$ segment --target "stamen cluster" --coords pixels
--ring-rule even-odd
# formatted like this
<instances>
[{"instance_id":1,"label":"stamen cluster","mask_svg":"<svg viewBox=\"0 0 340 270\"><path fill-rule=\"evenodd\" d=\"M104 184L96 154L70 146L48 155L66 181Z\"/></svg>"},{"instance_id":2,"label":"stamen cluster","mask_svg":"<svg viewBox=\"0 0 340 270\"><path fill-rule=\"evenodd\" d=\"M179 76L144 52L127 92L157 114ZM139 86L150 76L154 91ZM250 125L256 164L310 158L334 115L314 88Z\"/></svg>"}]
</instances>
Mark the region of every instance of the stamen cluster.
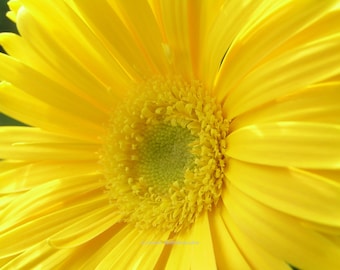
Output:
<instances>
[{"instance_id":1,"label":"stamen cluster","mask_svg":"<svg viewBox=\"0 0 340 270\"><path fill-rule=\"evenodd\" d=\"M224 171L226 167L226 138L228 131L228 122L224 119L220 105L205 93L199 82L186 83L181 80L173 80L161 78L148 81L141 86L128 101L117 109L113 114L102 155L102 161L106 178L108 192L112 202L120 210L125 222L135 223L137 227L144 229L152 227L177 232L190 226L203 211L211 210L217 203L220 197L224 180ZM156 151L165 151L160 154Z\"/></svg>"}]
</instances>

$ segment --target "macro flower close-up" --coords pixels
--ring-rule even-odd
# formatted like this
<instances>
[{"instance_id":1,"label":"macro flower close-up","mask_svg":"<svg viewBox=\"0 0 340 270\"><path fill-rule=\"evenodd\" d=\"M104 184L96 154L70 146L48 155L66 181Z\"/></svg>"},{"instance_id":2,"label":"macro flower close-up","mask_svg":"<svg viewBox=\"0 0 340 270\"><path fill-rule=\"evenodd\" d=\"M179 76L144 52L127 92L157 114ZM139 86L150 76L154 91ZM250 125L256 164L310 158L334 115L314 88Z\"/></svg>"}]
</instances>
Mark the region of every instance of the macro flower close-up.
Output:
<instances>
[{"instance_id":1,"label":"macro flower close-up","mask_svg":"<svg viewBox=\"0 0 340 270\"><path fill-rule=\"evenodd\" d=\"M15 23L19 34L4 32L0 34L0 44L5 52L0 54L0 112L24 124L20 126L0 126L0 269L147 269L208 269L245 270L340 269L340 0L66 0L9 0L7 17Z\"/></svg>"}]
</instances>

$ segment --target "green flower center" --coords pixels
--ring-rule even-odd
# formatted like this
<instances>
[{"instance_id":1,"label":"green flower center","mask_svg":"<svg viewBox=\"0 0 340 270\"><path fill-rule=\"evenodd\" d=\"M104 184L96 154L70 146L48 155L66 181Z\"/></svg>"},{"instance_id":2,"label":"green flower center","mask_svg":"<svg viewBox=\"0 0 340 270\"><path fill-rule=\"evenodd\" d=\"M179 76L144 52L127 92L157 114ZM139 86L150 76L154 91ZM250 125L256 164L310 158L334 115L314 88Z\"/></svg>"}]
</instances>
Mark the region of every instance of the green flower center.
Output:
<instances>
[{"instance_id":1,"label":"green flower center","mask_svg":"<svg viewBox=\"0 0 340 270\"><path fill-rule=\"evenodd\" d=\"M173 127L173 126L161 124L148 130L145 134L145 138L138 148L139 156L139 172L147 181L150 185L160 192L166 192L171 183L175 181L183 182L186 169L193 165L194 156L190 151L189 144L193 142L195 137L190 132L188 129L177 126Z\"/></svg>"}]
</instances>

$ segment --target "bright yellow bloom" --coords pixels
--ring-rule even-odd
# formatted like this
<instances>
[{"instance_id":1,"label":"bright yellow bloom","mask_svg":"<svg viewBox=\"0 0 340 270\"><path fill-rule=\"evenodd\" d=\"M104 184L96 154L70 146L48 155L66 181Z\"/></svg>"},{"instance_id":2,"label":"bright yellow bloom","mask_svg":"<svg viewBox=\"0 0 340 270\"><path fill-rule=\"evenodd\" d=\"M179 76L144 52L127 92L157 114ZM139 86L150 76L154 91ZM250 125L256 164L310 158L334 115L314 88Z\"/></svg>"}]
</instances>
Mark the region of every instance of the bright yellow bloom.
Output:
<instances>
[{"instance_id":1,"label":"bright yellow bloom","mask_svg":"<svg viewBox=\"0 0 340 270\"><path fill-rule=\"evenodd\" d=\"M264 269L340 269L340 0L137 0L11 0L9 17L16 22L20 35L1 33L0 42L9 55L0 54L0 111L29 125L25 127L0 127L0 269L229 269L233 270Z\"/></svg>"}]
</instances>

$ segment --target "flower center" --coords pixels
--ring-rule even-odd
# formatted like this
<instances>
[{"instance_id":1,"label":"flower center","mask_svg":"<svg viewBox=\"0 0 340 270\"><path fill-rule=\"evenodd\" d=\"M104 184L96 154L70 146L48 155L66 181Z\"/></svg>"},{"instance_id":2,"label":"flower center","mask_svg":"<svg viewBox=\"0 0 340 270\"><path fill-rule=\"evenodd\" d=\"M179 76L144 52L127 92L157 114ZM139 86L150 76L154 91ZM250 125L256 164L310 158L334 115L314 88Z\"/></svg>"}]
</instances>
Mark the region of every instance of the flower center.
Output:
<instances>
[{"instance_id":1,"label":"flower center","mask_svg":"<svg viewBox=\"0 0 340 270\"><path fill-rule=\"evenodd\" d=\"M192 135L188 129L178 126L174 126L163 124L150 128L144 133L145 138L138 148L139 161L138 163L139 175L143 176L150 187L152 187L159 192L165 193L172 183L176 181L183 182L186 169L190 167L194 160L194 156L190 151L189 143L193 142L195 137Z\"/></svg>"},{"instance_id":2,"label":"flower center","mask_svg":"<svg viewBox=\"0 0 340 270\"><path fill-rule=\"evenodd\" d=\"M102 163L108 191L111 201L120 211L126 222L133 223L138 227L143 229L152 228L162 229L177 232L192 225L199 215L210 210L218 202L224 181L224 172L226 165L226 138L228 130L228 123L223 117L221 106L212 98L207 95L200 83L195 81L188 83L178 79L168 79L160 78L150 80L140 85L130 98L113 112L102 152Z\"/></svg>"}]
</instances>

